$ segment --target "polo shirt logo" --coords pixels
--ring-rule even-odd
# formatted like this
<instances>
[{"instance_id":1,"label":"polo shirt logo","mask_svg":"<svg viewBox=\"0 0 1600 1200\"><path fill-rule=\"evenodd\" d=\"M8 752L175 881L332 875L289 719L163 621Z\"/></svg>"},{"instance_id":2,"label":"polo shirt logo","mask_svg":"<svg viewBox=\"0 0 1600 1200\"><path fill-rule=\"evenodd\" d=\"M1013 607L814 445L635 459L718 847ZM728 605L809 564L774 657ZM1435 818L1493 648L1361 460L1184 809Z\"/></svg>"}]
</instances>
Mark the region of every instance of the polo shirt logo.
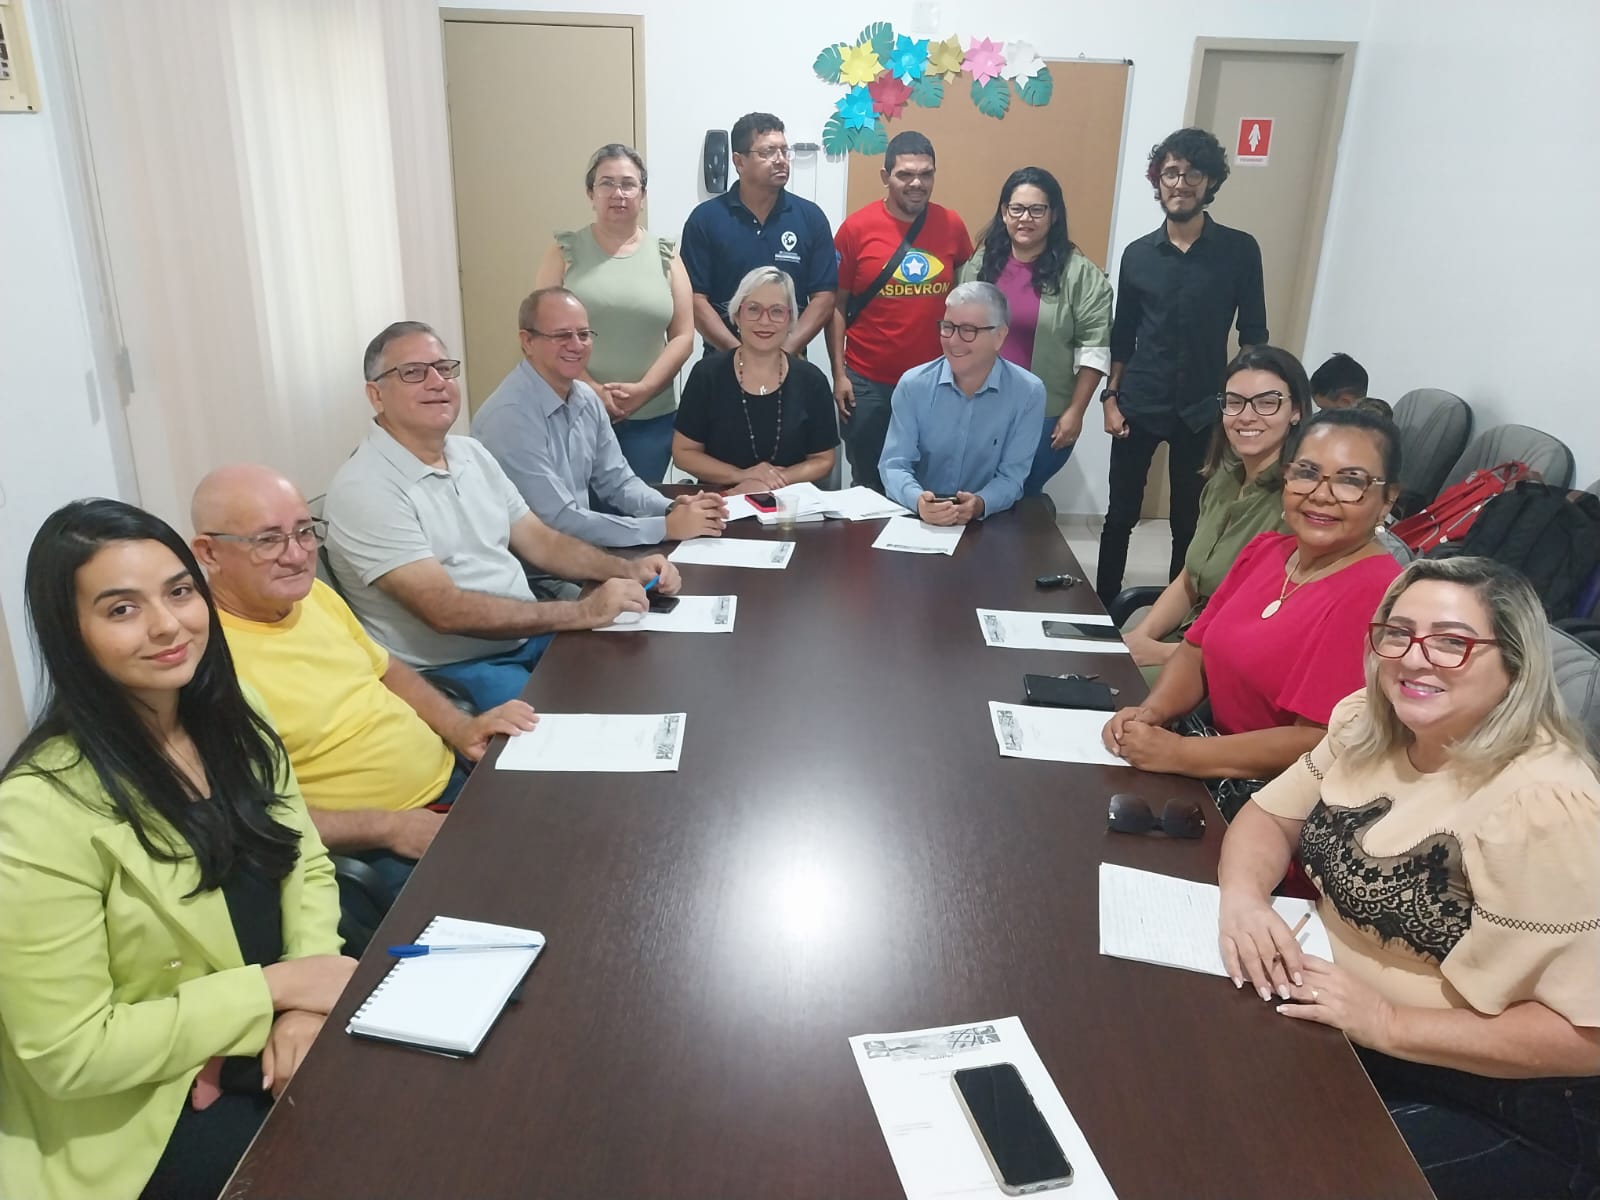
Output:
<instances>
[{"instance_id":1,"label":"polo shirt logo","mask_svg":"<svg viewBox=\"0 0 1600 1200\"><path fill-rule=\"evenodd\" d=\"M946 264L936 257L924 251L915 249L908 252L890 280L882 289L881 294L886 297L910 297L943 295L950 290L951 282L947 275Z\"/></svg>"},{"instance_id":2,"label":"polo shirt logo","mask_svg":"<svg viewBox=\"0 0 1600 1200\"><path fill-rule=\"evenodd\" d=\"M785 230L782 234L780 239L782 246L785 251L793 252L798 242L797 234L792 230Z\"/></svg>"}]
</instances>

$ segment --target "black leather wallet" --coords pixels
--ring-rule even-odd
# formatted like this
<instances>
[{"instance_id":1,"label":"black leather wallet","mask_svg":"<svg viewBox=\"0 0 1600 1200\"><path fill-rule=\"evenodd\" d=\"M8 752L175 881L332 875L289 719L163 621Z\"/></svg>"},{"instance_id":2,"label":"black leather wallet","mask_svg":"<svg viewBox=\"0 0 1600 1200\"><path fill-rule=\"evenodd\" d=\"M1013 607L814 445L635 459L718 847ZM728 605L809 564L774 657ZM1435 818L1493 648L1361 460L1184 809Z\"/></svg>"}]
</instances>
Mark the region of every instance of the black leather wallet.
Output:
<instances>
[{"instance_id":1,"label":"black leather wallet","mask_svg":"<svg viewBox=\"0 0 1600 1200\"><path fill-rule=\"evenodd\" d=\"M1112 712L1119 708L1110 686L1097 681L1069 680L1047 675L1029 674L1024 676L1025 703L1035 705Z\"/></svg>"}]
</instances>

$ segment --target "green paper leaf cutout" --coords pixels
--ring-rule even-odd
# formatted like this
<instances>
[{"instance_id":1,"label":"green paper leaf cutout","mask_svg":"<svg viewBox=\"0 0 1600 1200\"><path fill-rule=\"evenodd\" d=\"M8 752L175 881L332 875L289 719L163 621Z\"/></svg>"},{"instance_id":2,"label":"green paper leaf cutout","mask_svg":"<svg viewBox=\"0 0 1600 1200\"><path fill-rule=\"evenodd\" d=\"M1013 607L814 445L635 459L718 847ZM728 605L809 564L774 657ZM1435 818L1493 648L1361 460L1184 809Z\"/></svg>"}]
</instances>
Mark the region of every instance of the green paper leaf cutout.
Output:
<instances>
[{"instance_id":1,"label":"green paper leaf cutout","mask_svg":"<svg viewBox=\"0 0 1600 1200\"><path fill-rule=\"evenodd\" d=\"M942 78L936 75L923 75L912 84L909 100L911 104L927 108L936 108L941 106L944 95L944 84Z\"/></svg>"},{"instance_id":2,"label":"green paper leaf cutout","mask_svg":"<svg viewBox=\"0 0 1600 1200\"><path fill-rule=\"evenodd\" d=\"M858 153L869 155L881 155L887 150L888 138L885 123L880 117L870 128L850 130L851 149Z\"/></svg>"},{"instance_id":3,"label":"green paper leaf cutout","mask_svg":"<svg viewBox=\"0 0 1600 1200\"><path fill-rule=\"evenodd\" d=\"M819 54L813 64L813 69L816 75L826 83L840 83L842 54L845 47L841 44L835 44L827 47Z\"/></svg>"},{"instance_id":4,"label":"green paper leaf cutout","mask_svg":"<svg viewBox=\"0 0 1600 1200\"><path fill-rule=\"evenodd\" d=\"M1047 66L1036 75L1018 86L1018 94L1023 103L1032 106L1043 106L1048 104L1053 94L1053 81Z\"/></svg>"},{"instance_id":5,"label":"green paper leaf cutout","mask_svg":"<svg viewBox=\"0 0 1600 1200\"><path fill-rule=\"evenodd\" d=\"M821 137L822 145L825 153L830 156L842 156L850 150L852 143L851 132L845 126L841 117L836 112L824 126Z\"/></svg>"},{"instance_id":6,"label":"green paper leaf cutout","mask_svg":"<svg viewBox=\"0 0 1600 1200\"><path fill-rule=\"evenodd\" d=\"M878 22L867 26L862 30L858 41L870 41L875 54L881 62L887 62L895 47L895 35L890 23Z\"/></svg>"},{"instance_id":7,"label":"green paper leaf cutout","mask_svg":"<svg viewBox=\"0 0 1600 1200\"><path fill-rule=\"evenodd\" d=\"M1009 109L1011 97L1010 82L1000 77L996 77L980 85L975 80L970 91L975 106L983 115L998 119L1003 118Z\"/></svg>"}]
</instances>

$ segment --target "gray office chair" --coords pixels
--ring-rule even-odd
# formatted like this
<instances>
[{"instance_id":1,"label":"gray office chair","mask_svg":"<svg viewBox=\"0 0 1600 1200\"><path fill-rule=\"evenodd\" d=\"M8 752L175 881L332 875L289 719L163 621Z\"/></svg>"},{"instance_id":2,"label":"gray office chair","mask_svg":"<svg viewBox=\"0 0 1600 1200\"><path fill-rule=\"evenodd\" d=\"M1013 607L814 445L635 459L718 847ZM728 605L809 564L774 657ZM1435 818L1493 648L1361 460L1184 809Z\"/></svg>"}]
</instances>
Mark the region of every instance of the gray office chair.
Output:
<instances>
[{"instance_id":1,"label":"gray office chair","mask_svg":"<svg viewBox=\"0 0 1600 1200\"><path fill-rule=\"evenodd\" d=\"M1572 451L1557 438L1531 427L1515 424L1508 424L1492 428L1478 435L1467 447L1444 480L1443 489L1462 481L1474 471L1513 461L1525 462L1546 483L1559 489L1571 488L1575 466Z\"/></svg>"},{"instance_id":2,"label":"gray office chair","mask_svg":"<svg viewBox=\"0 0 1600 1200\"><path fill-rule=\"evenodd\" d=\"M1559 629L1552 627L1547 631L1557 685L1569 713L1585 730L1592 750L1600 755L1600 651Z\"/></svg>"},{"instance_id":3,"label":"gray office chair","mask_svg":"<svg viewBox=\"0 0 1600 1200\"><path fill-rule=\"evenodd\" d=\"M1442 389L1422 388L1406 392L1394 406L1394 420L1401 433L1402 465L1399 496L1393 511L1398 520L1424 507L1439 493L1447 475L1467 445L1473 422L1471 408L1459 397Z\"/></svg>"}]
</instances>

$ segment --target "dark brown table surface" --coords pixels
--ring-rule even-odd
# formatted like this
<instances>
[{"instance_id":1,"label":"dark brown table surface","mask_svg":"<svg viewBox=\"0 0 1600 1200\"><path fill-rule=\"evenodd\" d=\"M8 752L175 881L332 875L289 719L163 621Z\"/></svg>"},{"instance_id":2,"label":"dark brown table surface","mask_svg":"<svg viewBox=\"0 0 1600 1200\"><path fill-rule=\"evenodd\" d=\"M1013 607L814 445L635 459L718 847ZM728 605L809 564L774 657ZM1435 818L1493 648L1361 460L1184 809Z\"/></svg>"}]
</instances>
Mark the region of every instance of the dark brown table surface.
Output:
<instances>
[{"instance_id":1,"label":"dark brown table surface","mask_svg":"<svg viewBox=\"0 0 1600 1200\"><path fill-rule=\"evenodd\" d=\"M1204 791L1192 782L1113 769L1000 758L986 702L1020 700L1024 672L1096 671L1131 699L1143 689L1129 658L985 648L974 608L1101 612L1089 586L1039 592L1034 576L1078 567L1042 504L1029 502L970 529L953 558L872 550L881 522L801 524L787 571L684 566L685 592L740 597L732 635L561 634L536 671L526 698L546 712L687 712L680 771L660 774L538 774L479 769L357 970L350 989L234 1177L228 1197L897 1197L901 1188L847 1038L1018 1015L1120 1198L1426 1198L1429 1190L1343 1037L1326 1027L1294 1022L1217 978L1098 955L1097 866L1102 860L1212 881L1223 828L1213 809L1204 841L1127 838L1105 832L1107 795L1129 789L1156 801ZM343 1025L390 965L382 947L410 940L438 913L543 930L549 946L475 1059L458 1060L346 1036ZM781 536L743 521L732 536Z\"/></svg>"}]
</instances>

